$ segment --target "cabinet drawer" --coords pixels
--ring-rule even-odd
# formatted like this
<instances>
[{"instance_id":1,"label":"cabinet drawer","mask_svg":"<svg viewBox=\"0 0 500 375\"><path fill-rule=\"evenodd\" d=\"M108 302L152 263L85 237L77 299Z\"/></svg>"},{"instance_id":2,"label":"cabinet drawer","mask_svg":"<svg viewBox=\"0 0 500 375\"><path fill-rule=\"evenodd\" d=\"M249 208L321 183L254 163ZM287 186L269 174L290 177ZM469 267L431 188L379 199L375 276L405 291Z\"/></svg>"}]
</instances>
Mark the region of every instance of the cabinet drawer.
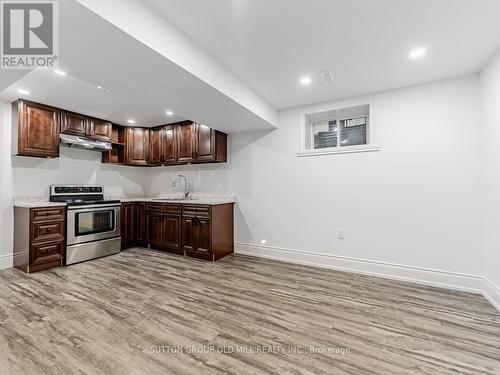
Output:
<instances>
[{"instance_id":1,"label":"cabinet drawer","mask_svg":"<svg viewBox=\"0 0 500 375\"><path fill-rule=\"evenodd\" d=\"M211 213L211 207L209 206L195 205L183 205L183 214L186 215L191 215L199 217L203 216L205 217L209 217Z\"/></svg>"},{"instance_id":2,"label":"cabinet drawer","mask_svg":"<svg viewBox=\"0 0 500 375\"><path fill-rule=\"evenodd\" d=\"M64 242L56 242L54 243L47 243L35 244L31 246L30 265L32 265L49 262L55 261L63 259L64 249Z\"/></svg>"},{"instance_id":3,"label":"cabinet drawer","mask_svg":"<svg viewBox=\"0 0 500 375\"><path fill-rule=\"evenodd\" d=\"M59 220L63 221L65 217L65 209L63 208L34 208L36 209L31 209L31 217L32 221L38 221Z\"/></svg>"},{"instance_id":4,"label":"cabinet drawer","mask_svg":"<svg viewBox=\"0 0 500 375\"><path fill-rule=\"evenodd\" d=\"M161 214L162 208L163 207L159 204L146 204L146 212L149 213L156 213Z\"/></svg>"},{"instance_id":5,"label":"cabinet drawer","mask_svg":"<svg viewBox=\"0 0 500 375\"><path fill-rule=\"evenodd\" d=\"M179 204L163 204L162 207L162 213L165 214L180 214L181 212L181 205Z\"/></svg>"},{"instance_id":6,"label":"cabinet drawer","mask_svg":"<svg viewBox=\"0 0 500 375\"><path fill-rule=\"evenodd\" d=\"M45 222L34 222L32 225L32 234L31 232L32 242L33 242L64 241L64 221L47 221Z\"/></svg>"}]
</instances>

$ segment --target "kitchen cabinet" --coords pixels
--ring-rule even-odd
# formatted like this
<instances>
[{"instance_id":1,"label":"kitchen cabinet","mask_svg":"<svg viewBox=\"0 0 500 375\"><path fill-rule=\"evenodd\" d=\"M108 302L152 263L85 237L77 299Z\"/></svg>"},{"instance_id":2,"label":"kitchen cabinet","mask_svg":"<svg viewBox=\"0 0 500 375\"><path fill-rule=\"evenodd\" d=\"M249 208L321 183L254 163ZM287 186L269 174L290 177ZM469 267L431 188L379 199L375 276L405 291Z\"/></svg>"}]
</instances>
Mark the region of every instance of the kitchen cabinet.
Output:
<instances>
[{"instance_id":1,"label":"kitchen cabinet","mask_svg":"<svg viewBox=\"0 0 500 375\"><path fill-rule=\"evenodd\" d=\"M122 249L126 249L135 245L137 238L136 203L123 203L121 206L121 235Z\"/></svg>"},{"instance_id":2,"label":"kitchen cabinet","mask_svg":"<svg viewBox=\"0 0 500 375\"><path fill-rule=\"evenodd\" d=\"M198 205L183 205L182 222L182 246L187 256L208 260L216 260L228 254L232 253L234 245L233 232L233 204L225 204L221 205L208 206Z\"/></svg>"},{"instance_id":3,"label":"kitchen cabinet","mask_svg":"<svg viewBox=\"0 0 500 375\"><path fill-rule=\"evenodd\" d=\"M68 134L90 138L102 141L111 142L112 124L109 122L92 118L76 113L65 111L61 111L61 127L60 132L64 134Z\"/></svg>"},{"instance_id":4,"label":"kitchen cabinet","mask_svg":"<svg viewBox=\"0 0 500 375\"><path fill-rule=\"evenodd\" d=\"M148 246L153 249L181 255L185 254L189 256L207 260L214 261L232 253L234 249L234 203L213 205L162 203L136 203L136 205L143 205L144 209L137 208L135 222L139 223L144 222L145 241L141 244L137 233L137 242L129 243L128 247L137 245L142 246ZM126 216L125 210L122 210L122 216ZM136 233L140 232L139 228Z\"/></svg>"},{"instance_id":5,"label":"kitchen cabinet","mask_svg":"<svg viewBox=\"0 0 500 375\"><path fill-rule=\"evenodd\" d=\"M157 204L146 204L146 224L147 242L152 249L161 250L163 242L163 238L162 234L163 230L162 220L161 205Z\"/></svg>"},{"instance_id":6,"label":"kitchen cabinet","mask_svg":"<svg viewBox=\"0 0 500 375\"><path fill-rule=\"evenodd\" d=\"M190 163L221 162L227 162L227 135L205 125L191 122L178 123L176 132L177 158L177 164Z\"/></svg>"},{"instance_id":7,"label":"kitchen cabinet","mask_svg":"<svg viewBox=\"0 0 500 375\"><path fill-rule=\"evenodd\" d=\"M89 126L88 135L90 138L102 141L111 142L112 130L112 125L110 122L91 118L89 121Z\"/></svg>"},{"instance_id":8,"label":"kitchen cabinet","mask_svg":"<svg viewBox=\"0 0 500 375\"><path fill-rule=\"evenodd\" d=\"M145 203L139 203L132 202L130 203L122 203L121 210L121 226L122 250L135 246L144 246L147 244L146 237L146 214Z\"/></svg>"},{"instance_id":9,"label":"kitchen cabinet","mask_svg":"<svg viewBox=\"0 0 500 375\"><path fill-rule=\"evenodd\" d=\"M182 216L182 246L187 255L207 257L211 258L210 237L210 227L211 223L209 218L198 217L194 216Z\"/></svg>"},{"instance_id":10,"label":"kitchen cabinet","mask_svg":"<svg viewBox=\"0 0 500 375\"><path fill-rule=\"evenodd\" d=\"M60 111L56 108L23 100L19 100L13 103L13 118L15 122L17 118L17 126L14 126L13 141L13 152L15 155L47 158L59 157Z\"/></svg>"},{"instance_id":11,"label":"kitchen cabinet","mask_svg":"<svg viewBox=\"0 0 500 375\"><path fill-rule=\"evenodd\" d=\"M127 128L126 131L126 145L125 143L127 157L126 160L126 164L130 165L139 166L147 166L149 157L149 129L134 127L132 128Z\"/></svg>"},{"instance_id":12,"label":"kitchen cabinet","mask_svg":"<svg viewBox=\"0 0 500 375\"><path fill-rule=\"evenodd\" d=\"M150 134L149 157L149 166L170 165L175 165L177 162L177 153L176 136L176 126L169 125L151 129Z\"/></svg>"},{"instance_id":13,"label":"kitchen cabinet","mask_svg":"<svg viewBox=\"0 0 500 375\"><path fill-rule=\"evenodd\" d=\"M63 265L65 244L65 226L66 220L64 207L50 207L36 208L14 207L14 257L13 266L28 273L36 272Z\"/></svg>"},{"instance_id":14,"label":"kitchen cabinet","mask_svg":"<svg viewBox=\"0 0 500 375\"><path fill-rule=\"evenodd\" d=\"M163 249L168 252L179 254L183 254L183 251L181 247L181 215L171 215L167 214L163 215L162 222L163 226L162 231L163 229Z\"/></svg>"},{"instance_id":15,"label":"kitchen cabinet","mask_svg":"<svg viewBox=\"0 0 500 375\"><path fill-rule=\"evenodd\" d=\"M181 209L180 205L174 204L146 204L146 219L147 242L152 249L164 251L178 254L182 254L180 241L181 237L180 233L181 227Z\"/></svg>"},{"instance_id":16,"label":"kitchen cabinet","mask_svg":"<svg viewBox=\"0 0 500 375\"><path fill-rule=\"evenodd\" d=\"M180 164L192 163L195 159L195 138L196 124L192 122L184 122L186 123L181 123L176 126L176 133L175 137L176 139L177 161Z\"/></svg>"},{"instance_id":17,"label":"kitchen cabinet","mask_svg":"<svg viewBox=\"0 0 500 375\"><path fill-rule=\"evenodd\" d=\"M80 136L87 136L88 132L88 117L83 115L65 111L61 111L61 127L60 132L64 134L68 134Z\"/></svg>"},{"instance_id":18,"label":"kitchen cabinet","mask_svg":"<svg viewBox=\"0 0 500 375\"><path fill-rule=\"evenodd\" d=\"M176 125L168 125L163 127L162 142L162 165L173 165L177 164L177 155L176 132Z\"/></svg>"},{"instance_id":19,"label":"kitchen cabinet","mask_svg":"<svg viewBox=\"0 0 500 375\"><path fill-rule=\"evenodd\" d=\"M135 212L136 234L136 244L139 246L144 246L147 244L146 237L146 203L135 203Z\"/></svg>"},{"instance_id":20,"label":"kitchen cabinet","mask_svg":"<svg viewBox=\"0 0 500 375\"><path fill-rule=\"evenodd\" d=\"M151 129L149 139L149 154L148 165L154 166L161 165L163 160L163 147L162 149L163 134L164 132L162 127L159 128Z\"/></svg>"}]
</instances>

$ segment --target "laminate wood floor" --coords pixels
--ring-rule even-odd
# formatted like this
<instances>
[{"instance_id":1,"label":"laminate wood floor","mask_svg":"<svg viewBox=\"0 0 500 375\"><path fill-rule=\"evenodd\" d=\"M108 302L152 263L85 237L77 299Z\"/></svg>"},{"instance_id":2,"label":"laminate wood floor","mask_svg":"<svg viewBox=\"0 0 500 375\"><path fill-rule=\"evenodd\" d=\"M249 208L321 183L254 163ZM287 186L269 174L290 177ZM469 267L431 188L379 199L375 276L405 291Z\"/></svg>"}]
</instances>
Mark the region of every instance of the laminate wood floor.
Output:
<instances>
[{"instance_id":1,"label":"laminate wood floor","mask_svg":"<svg viewBox=\"0 0 500 375\"><path fill-rule=\"evenodd\" d=\"M378 374L383 375L398 374L500 374L500 315L482 296L377 278L236 255L211 263L143 249L132 249L116 255L80 264L29 275L13 269L0 271L0 374L286 374Z\"/></svg>"}]
</instances>

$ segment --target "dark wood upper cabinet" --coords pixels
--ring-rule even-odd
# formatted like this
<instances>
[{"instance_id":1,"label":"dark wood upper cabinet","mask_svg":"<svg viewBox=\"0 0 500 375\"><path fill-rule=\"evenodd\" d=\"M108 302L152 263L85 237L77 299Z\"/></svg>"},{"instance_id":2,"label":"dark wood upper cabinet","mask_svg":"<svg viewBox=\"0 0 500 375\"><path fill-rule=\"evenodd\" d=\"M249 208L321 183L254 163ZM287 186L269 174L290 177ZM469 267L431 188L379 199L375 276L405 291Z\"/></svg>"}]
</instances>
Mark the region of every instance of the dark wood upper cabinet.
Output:
<instances>
[{"instance_id":1,"label":"dark wood upper cabinet","mask_svg":"<svg viewBox=\"0 0 500 375\"><path fill-rule=\"evenodd\" d=\"M176 125L168 125L163 127L162 144L162 163L165 165L173 165L177 164L177 155L176 132Z\"/></svg>"},{"instance_id":2,"label":"dark wood upper cabinet","mask_svg":"<svg viewBox=\"0 0 500 375\"><path fill-rule=\"evenodd\" d=\"M127 159L126 163L130 165L141 166L147 166L149 157L149 129L141 128L127 128L126 139Z\"/></svg>"},{"instance_id":3,"label":"dark wood upper cabinet","mask_svg":"<svg viewBox=\"0 0 500 375\"><path fill-rule=\"evenodd\" d=\"M59 149L60 115L60 111L56 108L23 100L13 103L13 116L14 122L17 116L17 127L15 127L17 134L13 135L15 140L17 135L17 140L14 144L18 148L13 150L15 154L23 156L42 157L48 158L59 156Z\"/></svg>"},{"instance_id":4,"label":"dark wood upper cabinet","mask_svg":"<svg viewBox=\"0 0 500 375\"><path fill-rule=\"evenodd\" d=\"M156 128L150 130L149 147L149 164L154 166L155 165L161 165L163 160L163 151L162 144L163 144L162 140L164 132L162 127Z\"/></svg>"},{"instance_id":5,"label":"dark wood upper cabinet","mask_svg":"<svg viewBox=\"0 0 500 375\"><path fill-rule=\"evenodd\" d=\"M214 129L202 124L198 124L191 122L185 122L177 125L176 130L177 164L190 163L219 162L227 162L227 135Z\"/></svg>"},{"instance_id":6,"label":"dark wood upper cabinet","mask_svg":"<svg viewBox=\"0 0 500 375\"><path fill-rule=\"evenodd\" d=\"M221 132L202 124L197 124L195 136L195 148L196 162L227 162L227 135Z\"/></svg>"},{"instance_id":7,"label":"dark wood upper cabinet","mask_svg":"<svg viewBox=\"0 0 500 375\"><path fill-rule=\"evenodd\" d=\"M181 164L186 163L193 163L195 156L195 138L196 124L192 122L188 122L188 123L176 126L176 135L175 133L177 152L177 162Z\"/></svg>"},{"instance_id":8,"label":"dark wood upper cabinet","mask_svg":"<svg viewBox=\"0 0 500 375\"><path fill-rule=\"evenodd\" d=\"M89 124L89 120L86 116L70 112L65 111L61 111L61 133L74 135L81 136L85 136L88 134Z\"/></svg>"},{"instance_id":9,"label":"dark wood upper cabinet","mask_svg":"<svg viewBox=\"0 0 500 375\"><path fill-rule=\"evenodd\" d=\"M109 122L97 119L90 119L89 122L88 134L91 138L103 141L111 142L112 130L112 124Z\"/></svg>"},{"instance_id":10,"label":"dark wood upper cabinet","mask_svg":"<svg viewBox=\"0 0 500 375\"><path fill-rule=\"evenodd\" d=\"M150 129L138 127L126 127L113 124L107 121L89 117L84 115L20 99L13 103L13 119L18 122L12 138L16 141L13 148L14 154L23 156L46 157L59 157L59 133L81 136L112 143L111 151L103 152L102 162L107 163L138 166L178 165L194 163L227 162L227 135L205 125L187 121L157 127Z\"/></svg>"},{"instance_id":11,"label":"dark wood upper cabinet","mask_svg":"<svg viewBox=\"0 0 500 375\"><path fill-rule=\"evenodd\" d=\"M66 111L61 111L61 133L80 136L84 136L103 141L111 142L112 127L112 123L98 119L90 118L88 116Z\"/></svg>"},{"instance_id":12,"label":"dark wood upper cabinet","mask_svg":"<svg viewBox=\"0 0 500 375\"><path fill-rule=\"evenodd\" d=\"M215 135L216 131L208 126L200 124L196 124L195 141L195 153L196 161L204 162L208 162L216 160Z\"/></svg>"}]
</instances>

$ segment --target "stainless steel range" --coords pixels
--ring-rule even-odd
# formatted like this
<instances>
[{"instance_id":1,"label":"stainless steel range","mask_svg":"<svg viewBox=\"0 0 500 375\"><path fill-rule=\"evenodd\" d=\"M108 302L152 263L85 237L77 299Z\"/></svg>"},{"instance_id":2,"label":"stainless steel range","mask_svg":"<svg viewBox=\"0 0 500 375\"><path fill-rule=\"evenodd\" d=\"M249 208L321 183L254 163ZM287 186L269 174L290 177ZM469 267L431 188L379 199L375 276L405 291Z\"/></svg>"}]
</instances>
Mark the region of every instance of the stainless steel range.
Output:
<instances>
[{"instance_id":1,"label":"stainless steel range","mask_svg":"<svg viewBox=\"0 0 500 375\"><path fill-rule=\"evenodd\" d=\"M104 200L104 191L102 186L78 185L52 185L50 193L50 200L56 202L67 202L67 230L66 265L72 264L108 255L119 253L121 245L121 233L120 224L121 206L120 201L112 200Z\"/></svg>"}]
</instances>

